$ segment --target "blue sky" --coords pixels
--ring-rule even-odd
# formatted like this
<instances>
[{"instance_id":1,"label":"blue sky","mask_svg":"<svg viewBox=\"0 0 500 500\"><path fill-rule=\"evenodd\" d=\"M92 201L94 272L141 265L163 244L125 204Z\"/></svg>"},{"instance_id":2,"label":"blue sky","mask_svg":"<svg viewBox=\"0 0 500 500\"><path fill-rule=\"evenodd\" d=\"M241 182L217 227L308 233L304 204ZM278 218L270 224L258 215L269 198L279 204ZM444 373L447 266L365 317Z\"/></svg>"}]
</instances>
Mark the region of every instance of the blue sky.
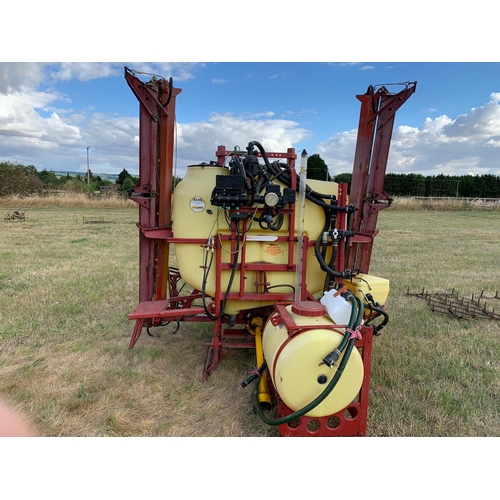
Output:
<instances>
[{"instance_id":1,"label":"blue sky","mask_svg":"<svg viewBox=\"0 0 500 500\"><path fill-rule=\"evenodd\" d=\"M259 140L268 151L284 151L289 147L320 154L327 164L332 175L351 171L359 113L359 103L355 96L364 93L369 85L418 81L417 91L397 113L388 171L429 175L500 174L500 63L372 62L354 63L296 62L151 63L141 62L61 63L0 62L0 159L35 165L36 169L86 171L86 146L90 146L90 166L93 173L118 173L124 168L133 173L138 172L138 104L123 76L123 67L174 78L174 85L183 89L177 101L177 128L176 173L182 177L187 165L215 159L214 153L218 144L244 147L250 140ZM398 91L401 86L389 86L389 90Z\"/></svg>"}]
</instances>

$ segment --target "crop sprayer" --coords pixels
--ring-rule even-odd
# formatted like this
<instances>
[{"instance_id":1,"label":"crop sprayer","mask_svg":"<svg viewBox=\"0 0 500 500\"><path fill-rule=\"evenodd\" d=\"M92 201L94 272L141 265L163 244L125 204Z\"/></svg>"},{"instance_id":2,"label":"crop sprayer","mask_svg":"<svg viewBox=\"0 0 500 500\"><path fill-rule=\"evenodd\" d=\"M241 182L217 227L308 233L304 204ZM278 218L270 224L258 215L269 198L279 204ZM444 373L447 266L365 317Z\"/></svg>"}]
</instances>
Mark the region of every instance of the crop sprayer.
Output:
<instances>
[{"instance_id":1,"label":"crop sprayer","mask_svg":"<svg viewBox=\"0 0 500 500\"><path fill-rule=\"evenodd\" d=\"M202 375L206 380L232 348L255 349L256 368L241 386L252 385L255 413L267 424L278 427L280 436L366 436L372 342L389 320L385 305L389 291L389 280L368 274L379 211L390 206L391 201L383 188L395 114L416 90L416 82L397 84L405 88L393 94L384 86L370 86L365 94L357 95L361 108L350 193L347 185L307 178L307 152L298 155L293 147L284 152L269 152L251 136L245 148L218 146L213 161L189 166L182 181L173 189L175 105L181 89L173 87L173 80L153 77L148 83L139 80L137 72L125 67L125 79L140 103L139 152L139 180L129 195L139 206L139 304L128 317L136 321L129 348L137 342L143 330L173 322L213 322L213 333ZM175 249L176 267L171 266L170 246Z\"/></svg>"}]
</instances>

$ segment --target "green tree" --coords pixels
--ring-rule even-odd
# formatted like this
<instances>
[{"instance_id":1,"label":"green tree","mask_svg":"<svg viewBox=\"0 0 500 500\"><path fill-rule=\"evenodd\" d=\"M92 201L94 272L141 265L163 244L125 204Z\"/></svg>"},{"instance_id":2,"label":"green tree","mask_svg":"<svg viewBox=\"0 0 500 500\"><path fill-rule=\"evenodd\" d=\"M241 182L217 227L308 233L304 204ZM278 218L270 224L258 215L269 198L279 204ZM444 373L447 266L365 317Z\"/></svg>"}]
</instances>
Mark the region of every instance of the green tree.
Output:
<instances>
[{"instance_id":1,"label":"green tree","mask_svg":"<svg viewBox=\"0 0 500 500\"><path fill-rule=\"evenodd\" d=\"M345 183L349 185L348 186L347 192L350 193L351 184L352 180L352 174L350 173L343 173L336 175L333 179L333 181L339 184Z\"/></svg>"},{"instance_id":2,"label":"green tree","mask_svg":"<svg viewBox=\"0 0 500 500\"><path fill-rule=\"evenodd\" d=\"M44 168L42 171L38 173L38 177L44 186L57 186L63 184L64 184L65 180L64 178L59 178L53 170L48 171Z\"/></svg>"},{"instance_id":3,"label":"green tree","mask_svg":"<svg viewBox=\"0 0 500 500\"><path fill-rule=\"evenodd\" d=\"M174 176L173 175L172 184L172 190L174 190L177 185L182 181L182 177Z\"/></svg>"},{"instance_id":4,"label":"green tree","mask_svg":"<svg viewBox=\"0 0 500 500\"><path fill-rule=\"evenodd\" d=\"M324 161L319 154L314 154L309 156L307 164L307 178L320 180L327 181L331 181L332 179L329 174L328 167Z\"/></svg>"},{"instance_id":5,"label":"green tree","mask_svg":"<svg viewBox=\"0 0 500 500\"><path fill-rule=\"evenodd\" d=\"M117 183L122 185L127 178L132 178L131 173L130 175L126 169L123 169L118 176Z\"/></svg>"},{"instance_id":6,"label":"green tree","mask_svg":"<svg viewBox=\"0 0 500 500\"><path fill-rule=\"evenodd\" d=\"M120 189L122 191L127 191L133 188L134 184L133 180L130 176L123 181L123 182Z\"/></svg>"},{"instance_id":7,"label":"green tree","mask_svg":"<svg viewBox=\"0 0 500 500\"><path fill-rule=\"evenodd\" d=\"M42 184L35 173L34 175L31 166L28 168L22 165L16 163L4 161L5 162L0 162L0 196L6 196L15 194L24 195L32 194L41 190Z\"/></svg>"},{"instance_id":8,"label":"green tree","mask_svg":"<svg viewBox=\"0 0 500 500\"><path fill-rule=\"evenodd\" d=\"M343 173L336 175L333 180L337 183L346 183L350 184L352 181L352 173Z\"/></svg>"}]
</instances>

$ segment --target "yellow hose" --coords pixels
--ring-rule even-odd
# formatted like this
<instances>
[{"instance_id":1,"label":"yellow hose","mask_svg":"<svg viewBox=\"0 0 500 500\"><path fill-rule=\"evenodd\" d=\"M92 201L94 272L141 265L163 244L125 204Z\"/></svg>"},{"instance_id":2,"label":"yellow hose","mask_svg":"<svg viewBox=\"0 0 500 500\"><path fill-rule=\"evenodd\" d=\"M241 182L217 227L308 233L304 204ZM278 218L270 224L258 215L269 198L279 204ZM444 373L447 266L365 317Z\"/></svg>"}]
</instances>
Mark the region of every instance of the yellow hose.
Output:
<instances>
[{"instance_id":1,"label":"yellow hose","mask_svg":"<svg viewBox=\"0 0 500 500\"><path fill-rule=\"evenodd\" d=\"M257 317L252 319L251 324L250 331L255 337L256 362L256 366L259 367L264 363L264 357L262 343L262 330L263 322L262 318ZM258 389L258 400L260 404L265 403L271 405L271 398L267 386L266 380L263 374L259 380Z\"/></svg>"}]
</instances>

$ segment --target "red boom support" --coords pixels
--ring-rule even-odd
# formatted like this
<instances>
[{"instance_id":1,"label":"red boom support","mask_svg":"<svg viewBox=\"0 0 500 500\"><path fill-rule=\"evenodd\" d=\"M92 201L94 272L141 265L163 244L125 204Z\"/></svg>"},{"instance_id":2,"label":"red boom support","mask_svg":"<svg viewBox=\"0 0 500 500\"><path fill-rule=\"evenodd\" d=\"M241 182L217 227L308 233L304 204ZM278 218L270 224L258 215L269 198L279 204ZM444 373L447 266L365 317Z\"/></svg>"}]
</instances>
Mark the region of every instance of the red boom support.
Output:
<instances>
[{"instance_id":1,"label":"red boom support","mask_svg":"<svg viewBox=\"0 0 500 500\"><path fill-rule=\"evenodd\" d=\"M390 146L396 112L409 98L416 90L416 82L407 82L405 89L396 94L389 93L383 85L377 92L371 85L365 95L356 95L361 104L361 108L350 193L350 202L356 205L356 210L351 228L357 235L352 239L346 262L346 268L358 269L363 273L368 274L374 238L378 232L376 228L379 211L389 207L391 200L383 189Z\"/></svg>"}]
</instances>

